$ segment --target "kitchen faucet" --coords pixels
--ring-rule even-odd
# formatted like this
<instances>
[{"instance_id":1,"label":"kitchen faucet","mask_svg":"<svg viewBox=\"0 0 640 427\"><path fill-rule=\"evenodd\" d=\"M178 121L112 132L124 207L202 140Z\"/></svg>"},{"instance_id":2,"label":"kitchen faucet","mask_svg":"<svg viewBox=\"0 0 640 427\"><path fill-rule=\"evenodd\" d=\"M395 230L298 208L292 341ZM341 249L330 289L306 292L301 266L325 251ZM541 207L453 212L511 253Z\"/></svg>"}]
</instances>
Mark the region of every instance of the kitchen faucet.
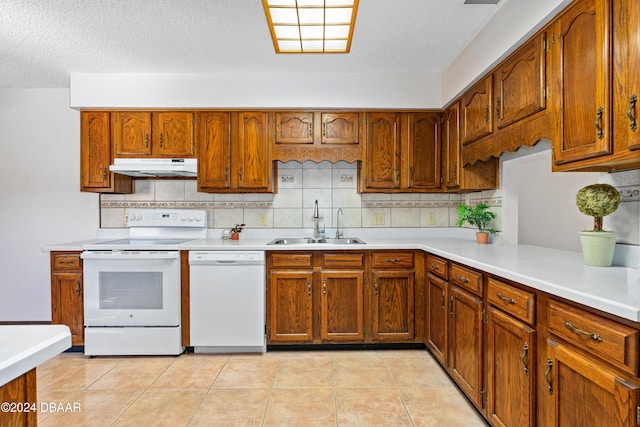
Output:
<instances>
[{"instance_id":1,"label":"kitchen faucet","mask_svg":"<svg viewBox=\"0 0 640 427\"><path fill-rule=\"evenodd\" d=\"M342 208L340 208L337 210L336 219L336 233L335 238L338 239L342 238L343 237L343 233L344 232L340 231L339 220L341 214L344 215Z\"/></svg>"},{"instance_id":2,"label":"kitchen faucet","mask_svg":"<svg viewBox=\"0 0 640 427\"><path fill-rule=\"evenodd\" d=\"M315 202L313 214L312 219L315 223L314 228L314 238L320 237L320 233L319 222L320 219L318 206L318 202L316 199Z\"/></svg>"}]
</instances>

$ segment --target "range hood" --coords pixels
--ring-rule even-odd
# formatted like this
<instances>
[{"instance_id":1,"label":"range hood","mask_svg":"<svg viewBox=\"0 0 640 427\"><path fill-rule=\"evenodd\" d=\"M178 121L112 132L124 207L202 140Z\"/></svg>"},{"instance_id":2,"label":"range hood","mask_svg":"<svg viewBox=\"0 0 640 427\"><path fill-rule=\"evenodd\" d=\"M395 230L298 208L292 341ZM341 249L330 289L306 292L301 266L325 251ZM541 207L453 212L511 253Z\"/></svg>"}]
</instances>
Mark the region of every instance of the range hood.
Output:
<instances>
[{"instance_id":1,"label":"range hood","mask_svg":"<svg viewBox=\"0 0 640 427\"><path fill-rule=\"evenodd\" d=\"M197 177L197 159L190 158L186 159L160 158L116 158L113 165L109 167L110 171L121 174L136 177Z\"/></svg>"}]
</instances>

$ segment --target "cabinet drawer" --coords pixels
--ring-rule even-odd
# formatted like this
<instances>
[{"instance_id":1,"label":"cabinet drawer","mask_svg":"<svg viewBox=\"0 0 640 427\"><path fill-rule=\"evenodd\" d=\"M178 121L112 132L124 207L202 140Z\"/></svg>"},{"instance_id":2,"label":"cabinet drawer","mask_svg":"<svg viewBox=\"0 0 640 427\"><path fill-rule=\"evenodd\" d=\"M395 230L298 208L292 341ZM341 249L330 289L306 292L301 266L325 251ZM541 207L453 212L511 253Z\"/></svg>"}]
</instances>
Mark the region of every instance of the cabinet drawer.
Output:
<instances>
[{"instance_id":1,"label":"cabinet drawer","mask_svg":"<svg viewBox=\"0 0 640 427\"><path fill-rule=\"evenodd\" d=\"M372 267L376 268L393 267L414 267L414 252L372 252Z\"/></svg>"},{"instance_id":2,"label":"cabinet drawer","mask_svg":"<svg viewBox=\"0 0 640 427\"><path fill-rule=\"evenodd\" d=\"M457 264L450 264L450 282L477 294L481 296L482 294L482 273L470 269Z\"/></svg>"},{"instance_id":3,"label":"cabinet drawer","mask_svg":"<svg viewBox=\"0 0 640 427\"><path fill-rule=\"evenodd\" d=\"M638 376L638 330L618 323L595 314L555 301L549 301L549 328L551 332L572 344L584 349L607 362L612 363L616 366L634 375Z\"/></svg>"},{"instance_id":4,"label":"cabinet drawer","mask_svg":"<svg viewBox=\"0 0 640 427\"><path fill-rule=\"evenodd\" d=\"M364 260L365 256L364 253L323 253L321 261L322 268L364 268Z\"/></svg>"},{"instance_id":5,"label":"cabinet drawer","mask_svg":"<svg viewBox=\"0 0 640 427\"><path fill-rule=\"evenodd\" d=\"M301 252L299 253L272 253L270 259L271 257L271 264L270 264L272 268L309 268L313 267L313 253L307 253Z\"/></svg>"},{"instance_id":6,"label":"cabinet drawer","mask_svg":"<svg viewBox=\"0 0 640 427\"><path fill-rule=\"evenodd\" d=\"M428 271L444 279L448 279L448 269L449 263L447 260L431 255L427 255L427 265Z\"/></svg>"},{"instance_id":7,"label":"cabinet drawer","mask_svg":"<svg viewBox=\"0 0 640 427\"><path fill-rule=\"evenodd\" d=\"M52 253L52 266L54 270L79 270L82 268L81 265L80 253L79 252L75 253Z\"/></svg>"},{"instance_id":8,"label":"cabinet drawer","mask_svg":"<svg viewBox=\"0 0 640 427\"><path fill-rule=\"evenodd\" d=\"M487 290L488 294L487 299L489 303L503 311L512 315L517 318L530 324L534 324L535 310L535 293L525 291L493 278L489 278Z\"/></svg>"}]
</instances>

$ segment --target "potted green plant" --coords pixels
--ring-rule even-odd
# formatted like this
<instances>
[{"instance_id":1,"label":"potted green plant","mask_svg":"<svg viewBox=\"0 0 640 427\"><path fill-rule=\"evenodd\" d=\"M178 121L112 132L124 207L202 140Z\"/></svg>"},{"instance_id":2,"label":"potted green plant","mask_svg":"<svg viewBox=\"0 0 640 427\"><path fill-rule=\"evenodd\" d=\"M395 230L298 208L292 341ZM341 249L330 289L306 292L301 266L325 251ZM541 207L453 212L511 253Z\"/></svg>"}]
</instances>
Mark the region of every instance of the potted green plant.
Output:
<instances>
[{"instance_id":1,"label":"potted green plant","mask_svg":"<svg viewBox=\"0 0 640 427\"><path fill-rule=\"evenodd\" d=\"M459 204L457 207L458 218L456 223L458 227L462 227L466 223L467 223L478 228L476 235L477 242L484 244L488 243L489 234L494 234L498 231L488 227L489 223L496 218L496 214L489 210L490 206L483 203L475 205Z\"/></svg>"},{"instance_id":2,"label":"potted green plant","mask_svg":"<svg viewBox=\"0 0 640 427\"><path fill-rule=\"evenodd\" d=\"M620 193L616 188L608 184L593 184L584 187L577 192L576 197L576 205L583 214L594 217L594 223L593 230L581 231L580 238L585 264L592 266L610 266L612 263L616 240L616 233L612 231L607 231L603 230L603 217L604 217L616 211L620 203Z\"/></svg>"}]
</instances>

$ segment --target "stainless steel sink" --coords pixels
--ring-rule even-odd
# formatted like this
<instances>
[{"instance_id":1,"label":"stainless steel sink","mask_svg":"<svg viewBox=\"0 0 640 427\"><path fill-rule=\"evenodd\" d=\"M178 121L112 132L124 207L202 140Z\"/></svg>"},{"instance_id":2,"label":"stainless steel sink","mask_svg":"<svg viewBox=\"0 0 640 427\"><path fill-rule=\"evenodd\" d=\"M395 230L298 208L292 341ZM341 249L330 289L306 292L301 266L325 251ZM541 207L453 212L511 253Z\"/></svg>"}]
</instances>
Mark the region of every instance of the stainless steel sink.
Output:
<instances>
[{"instance_id":1,"label":"stainless steel sink","mask_svg":"<svg viewBox=\"0 0 640 427\"><path fill-rule=\"evenodd\" d=\"M268 243L268 245L291 245L314 244L335 244L342 245L361 244L365 244L367 243L358 238L342 238L338 239L330 238L316 238L308 237L306 238L279 238L275 239Z\"/></svg>"}]
</instances>

